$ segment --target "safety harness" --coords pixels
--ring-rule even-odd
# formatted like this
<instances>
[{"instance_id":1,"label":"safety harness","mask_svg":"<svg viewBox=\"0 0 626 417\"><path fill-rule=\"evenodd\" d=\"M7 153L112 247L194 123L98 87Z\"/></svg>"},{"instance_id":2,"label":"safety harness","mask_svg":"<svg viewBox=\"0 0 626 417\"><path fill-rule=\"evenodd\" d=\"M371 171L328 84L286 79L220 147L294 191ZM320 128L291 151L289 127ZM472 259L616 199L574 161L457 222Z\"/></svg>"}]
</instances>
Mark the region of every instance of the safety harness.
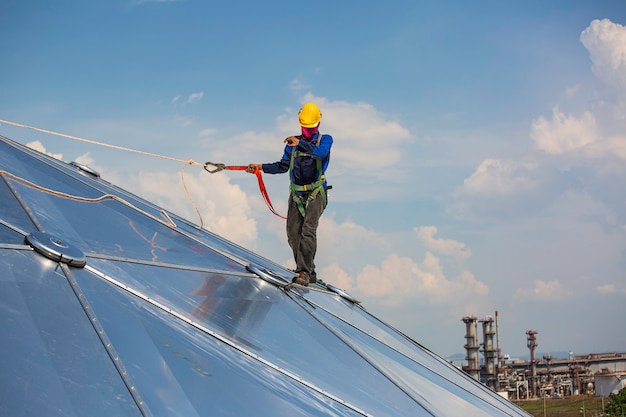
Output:
<instances>
[{"instance_id":1,"label":"safety harness","mask_svg":"<svg viewBox=\"0 0 626 417\"><path fill-rule=\"evenodd\" d=\"M298 185L294 183L294 178L293 171L295 158L300 157L313 157L313 155L298 151L294 149L291 153L291 157L289 170L290 180L290 191L291 197L297 205L299 211L304 218L305 214L305 210L309 203L315 199L318 194L321 196L324 210L326 208L327 200L326 190L324 189L325 177L322 171L322 159L316 157L317 173L317 180L312 183L304 185ZM304 191L311 191L306 201L304 203L296 192L302 192ZM319 146L322 137L322 133L318 133L318 138L316 142L316 146Z\"/></svg>"}]
</instances>

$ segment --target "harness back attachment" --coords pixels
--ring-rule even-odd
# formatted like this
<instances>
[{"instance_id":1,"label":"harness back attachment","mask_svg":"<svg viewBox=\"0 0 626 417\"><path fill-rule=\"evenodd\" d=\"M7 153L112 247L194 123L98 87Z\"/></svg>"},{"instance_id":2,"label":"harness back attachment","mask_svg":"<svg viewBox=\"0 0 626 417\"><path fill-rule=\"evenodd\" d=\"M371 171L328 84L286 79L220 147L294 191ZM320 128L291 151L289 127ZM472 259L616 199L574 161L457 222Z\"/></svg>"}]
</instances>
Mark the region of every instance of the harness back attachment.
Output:
<instances>
[{"instance_id":1,"label":"harness back attachment","mask_svg":"<svg viewBox=\"0 0 626 417\"><path fill-rule=\"evenodd\" d=\"M298 151L294 149L291 153L291 157L289 170L290 174L290 191L291 197L297 205L299 211L304 218L305 214L305 209L311 201L315 199L318 194L321 196L324 210L327 205L327 199L326 190L324 189L325 177L322 172L322 161L320 158L316 158L317 171L317 180L312 183L304 185L298 185L293 182L293 174L294 162L296 157L313 157L313 155ZM295 192L311 191L305 203ZM320 132L315 146L319 146L322 136Z\"/></svg>"}]
</instances>

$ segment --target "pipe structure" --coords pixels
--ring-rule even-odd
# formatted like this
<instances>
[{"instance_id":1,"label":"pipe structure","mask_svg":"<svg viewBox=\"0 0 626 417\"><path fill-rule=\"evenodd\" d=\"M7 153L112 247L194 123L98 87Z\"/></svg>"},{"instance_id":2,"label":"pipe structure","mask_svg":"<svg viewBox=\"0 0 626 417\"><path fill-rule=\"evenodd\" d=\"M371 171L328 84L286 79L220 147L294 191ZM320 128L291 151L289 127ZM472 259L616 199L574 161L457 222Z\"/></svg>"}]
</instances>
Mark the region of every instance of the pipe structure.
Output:
<instances>
[{"instance_id":1,"label":"pipe structure","mask_svg":"<svg viewBox=\"0 0 626 417\"><path fill-rule=\"evenodd\" d=\"M507 369L504 362L500 343L499 330L499 313L497 309L495 312L495 320L496 342L497 361L496 364L496 373L497 377L496 384L496 391L500 391L502 378L506 379L506 375Z\"/></svg>"},{"instance_id":2,"label":"pipe structure","mask_svg":"<svg viewBox=\"0 0 626 417\"><path fill-rule=\"evenodd\" d=\"M462 320L466 325L466 343L464 347L467 353L466 359L467 361L467 365L463 366L463 370L467 372L470 376L480 382L479 349L477 334L477 318L474 316L467 316L462 318Z\"/></svg>"},{"instance_id":3,"label":"pipe structure","mask_svg":"<svg viewBox=\"0 0 626 417\"><path fill-rule=\"evenodd\" d=\"M496 383L497 379L495 362L496 354L496 350L494 346L494 337L496 332L494 330L494 319L490 316L486 316L485 319L481 320L483 331L483 335L484 373L483 377L487 386L496 391Z\"/></svg>"},{"instance_id":4,"label":"pipe structure","mask_svg":"<svg viewBox=\"0 0 626 417\"><path fill-rule=\"evenodd\" d=\"M497 362L497 367L496 372L498 372L502 369L504 368L503 358L500 344L499 329L499 313L497 309L495 312L495 322L496 340Z\"/></svg>"},{"instance_id":5,"label":"pipe structure","mask_svg":"<svg viewBox=\"0 0 626 417\"><path fill-rule=\"evenodd\" d=\"M535 349L538 345L536 340L536 336L538 332L534 330L529 330L526 332L527 336L527 346L530 350L529 376L531 383L531 390L532 396L536 396L536 370L535 365L536 361L535 356Z\"/></svg>"}]
</instances>

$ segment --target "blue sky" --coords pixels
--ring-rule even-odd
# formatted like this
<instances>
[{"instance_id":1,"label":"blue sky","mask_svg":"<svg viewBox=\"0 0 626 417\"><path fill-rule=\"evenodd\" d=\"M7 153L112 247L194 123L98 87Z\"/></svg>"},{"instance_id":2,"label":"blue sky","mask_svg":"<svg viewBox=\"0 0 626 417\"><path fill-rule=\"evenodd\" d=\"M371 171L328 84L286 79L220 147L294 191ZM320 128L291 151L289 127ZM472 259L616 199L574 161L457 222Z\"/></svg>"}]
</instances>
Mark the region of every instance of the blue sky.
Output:
<instances>
[{"instance_id":1,"label":"blue sky","mask_svg":"<svg viewBox=\"0 0 626 417\"><path fill-rule=\"evenodd\" d=\"M442 356L463 351L465 328L460 317L499 314L501 350L514 356L527 354L525 331L538 330L539 351L601 352L626 350L626 118L626 4L622 1L430 1L354 2L320 1L312 3L168 0L8 1L0 3L0 119L185 160L212 161L235 165L279 160L284 138L299 131L296 112L305 101L315 101L324 113L320 130L335 137L328 177L333 189L319 229L318 272L323 280L345 289L363 301L367 309ZM283 221L269 212L260 197L254 177L237 171L210 175L194 165L185 169L185 180L207 228L284 265L291 265ZM184 192L179 163L106 148L4 124L0 133L65 160L88 163L105 177L198 223L199 219ZM264 176L273 203L279 212L286 213L287 176Z\"/></svg>"}]
</instances>

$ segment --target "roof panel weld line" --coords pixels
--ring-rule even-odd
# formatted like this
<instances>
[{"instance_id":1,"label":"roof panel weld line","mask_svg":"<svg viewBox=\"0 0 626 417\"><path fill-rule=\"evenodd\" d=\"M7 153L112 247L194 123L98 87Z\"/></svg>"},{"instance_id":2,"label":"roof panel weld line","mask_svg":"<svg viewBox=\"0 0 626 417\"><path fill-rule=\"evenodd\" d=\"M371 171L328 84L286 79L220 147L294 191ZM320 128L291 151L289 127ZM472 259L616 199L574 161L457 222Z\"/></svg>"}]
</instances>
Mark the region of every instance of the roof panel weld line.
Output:
<instances>
[{"instance_id":1,"label":"roof panel weld line","mask_svg":"<svg viewBox=\"0 0 626 417\"><path fill-rule=\"evenodd\" d=\"M254 353L211 330L199 323L189 319L177 311L171 310L167 307L159 302L148 297L137 291L127 287L115 279L99 271L88 265L86 265L84 269L123 290L137 297L159 309L183 321L197 329L209 335L223 343L235 349L241 353L261 363L316 392L364 416L369 416L369 414L359 408L303 379L297 375L267 360L262 358Z\"/></svg>"},{"instance_id":2,"label":"roof panel weld line","mask_svg":"<svg viewBox=\"0 0 626 417\"><path fill-rule=\"evenodd\" d=\"M424 367L421 363L390 345L372 335L340 317L335 314L314 301L308 299L299 293L295 293L314 308L318 308L357 331L367 336L407 359L408 360L426 369L427 369L435 375L455 386L466 391L479 400L488 404L483 397L477 395L473 392L468 390L456 382L438 372L434 371L433 369ZM424 353L441 362L441 361L437 356L433 354L426 348L407 337L400 331L379 320L378 321L383 325L388 327L393 331L423 349ZM354 304L356 305L367 314L371 316L360 304ZM446 366L450 365L445 361L441 363ZM504 399L506 406L506 400Z\"/></svg>"},{"instance_id":3,"label":"roof panel weld line","mask_svg":"<svg viewBox=\"0 0 626 417\"><path fill-rule=\"evenodd\" d=\"M398 381L386 372L378 365L377 365L375 360L370 359L368 354L354 344L350 342L346 338L342 336L340 331L333 328L330 324L326 323L317 316L308 308L304 307L303 301L310 305L310 302L304 297L297 297L293 300L298 304L302 306L304 310L308 313L319 323L365 361L394 385L401 391L410 398L432 416L437 416L439 413L435 410L431 409L425 405L429 403L427 399L421 396L412 394L409 389L403 386L403 384ZM313 304L311 307L316 308Z\"/></svg>"},{"instance_id":4,"label":"roof panel weld line","mask_svg":"<svg viewBox=\"0 0 626 417\"><path fill-rule=\"evenodd\" d=\"M136 385L120 359L105 331L97 318L93 309L88 302L82 290L73 276L70 269L67 265L59 263L60 267L62 268L66 278L95 331L122 380L140 411L144 417L152 417L153 415L137 389Z\"/></svg>"},{"instance_id":5,"label":"roof panel weld line","mask_svg":"<svg viewBox=\"0 0 626 417\"><path fill-rule=\"evenodd\" d=\"M175 264L153 261L122 257L111 255L100 254L92 252L85 252L85 257L90 258L105 260L150 266L154 266L166 268L200 272L207 273L221 273L235 276L250 277L256 277L256 275L245 272L239 272L231 270L218 269L190 266L182 264Z\"/></svg>"}]
</instances>

